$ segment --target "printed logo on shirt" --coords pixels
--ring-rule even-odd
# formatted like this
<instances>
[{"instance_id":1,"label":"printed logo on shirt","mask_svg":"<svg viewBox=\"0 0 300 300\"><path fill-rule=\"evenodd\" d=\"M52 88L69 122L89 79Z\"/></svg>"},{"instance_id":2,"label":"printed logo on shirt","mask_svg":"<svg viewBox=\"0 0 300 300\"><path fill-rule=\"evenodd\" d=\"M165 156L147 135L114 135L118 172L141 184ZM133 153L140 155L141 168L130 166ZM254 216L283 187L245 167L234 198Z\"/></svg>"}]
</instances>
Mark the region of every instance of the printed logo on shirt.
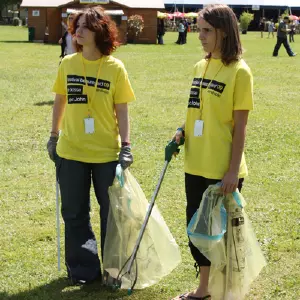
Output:
<instances>
[{"instance_id":1,"label":"printed logo on shirt","mask_svg":"<svg viewBox=\"0 0 300 300\"><path fill-rule=\"evenodd\" d=\"M195 108L200 109L200 99L198 98L189 98L188 107L189 108Z\"/></svg>"},{"instance_id":2,"label":"printed logo on shirt","mask_svg":"<svg viewBox=\"0 0 300 300\"><path fill-rule=\"evenodd\" d=\"M190 98L199 98L200 89L198 88L191 88L190 94Z\"/></svg>"},{"instance_id":3,"label":"printed logo on shirt","mask_svg":"<svg viewBox=\"0 0 300 300\"><path fill-rule=\"evenodd\" d=\"M209 89L219 93L222 94L225 88L226 84L213 80L209 85Z\"/></svg>"},{"instance_id":4,"label":"printed logo on shirt","mask_svg":"<svg viewBox=\"0 0 300 300\"><path fill-rule=\"evenodd\" d=\"M68 95L68 104L87 104L88 100L87 102L87 95Z\"/></svg>"},{"instance_id":5,"label":"printed logo on shirt","mask_svg":"<svg viewBox=\"0 0 300 300\"><path fill-rule=\"evenodd\" d=\"M83 76L73 75L67 75L67 83L74 83L78 84L85 85L85 79ZM97 88L97 89L101 89L110 90L110 85L111 83L109 81L101 79L98 79ZM87 77L87 85L90 86L95 86L96 82L96 78L92 77Z\"/></svg>"},{"instance_id":6,"label":"printed logo on shirt","mask_svg":"<svg viewBox=\"0 0 300 300\"><path fill-rule=\"evenodd\" d=\"M200 87L200 84L202 80L202 78L194 78L192 84L192 86L199 87ZM202 88L207 88L207 87L211 80L207 79L204 79L202 83Z\"/></svg>"},{"instance_id":7,"label":"printed logo on shirt","mask_svg":"<svg viewBox=\"0 0 300 300\"><path fill-rule=\"evenodd\" d=\"M202 78L194 78L193 81L192 86L200 87L201 79Z\"/></svg>"},{"instance_id":8,"label":"printed logo on shirt","mask_svg":"<svg viewBox=\"0 0 300 300\"><path fill-rule=\"evenodd\" d=\"M188 104L188 108L195 108L200 109L200 84L201 84L201 88L206 89L207 89L207 92L217 97L220 97L224 90L226 86L226 84L219 82L215 80L206 79L198 78L194 78L193 80L192 87L190 91L190 96ZM199 87L199 88L195 88L195 87Z\"/></svg>"},{"instance_id":9,"label":"printed logo on shirt","mask_svg":"<svg viewBox=\"0 0 300 300\"><path fill-rule=\"evenodd\" d=\"M67 88L67 92L70 96L71 94L74 95L82 95L83 93L83 86L79 85L68 85Z\"/></svg>"},{"instance_id":10,"label":"printed logo on shirt","mask_svg":"<svg viewBox=\"0 0 300 300\"><path fill-rule=\"evenodd\" d=\"M99 79L98 78L97 89L103 89L110 90L110 82L105 80ZM96 78L92 77L87 77L88 86L95 86L96 80Z\"/></svg>"},{"instance_id":11,"label":"printed logo on shirt","mask_svg":"<svg viewBox=\"0 0 300 300\"><path fill-rule=\"evenodd\" d=\"M192 87L190 91L190 96L188 104L188 108L200 108L200 90L201 89ZM198 82L199 84L199 88L200 86L201 79L194 78L193 82L193 86L197 86ZM199 81L199 82L197 81L198 79Z\"/></svg>"},{"instance_id":12,"label":"printed logo on shirt","mask_svg":"<svg viewBox=\"0 0 300 300\"><path fill-rule=\"evenodd\" d=\"M206 89L211 81L212 80L207 79L203 79L202 84L202 88L205 89Z\"/></svg>"},{"instance_id":13,"label":"printed logo on shirt","mask_svg":"<svg viewBox=\"0 0 300 300\"><path fill-rule=\"evenodd\" d=\"M110 90L110 82L105 80L99 79L98 81L97 88L103 89Z\"/></svg>"},{"instance_id":14,"label":"printed logo on shirt","mask_svg":"<svg viewBox=\"0 0 300 300\"><path fill-rule=\"evenodd\" d=\"M200 83L202 89L207 89L207 91L211 94L215 96L220 97L224 90L226 86L226 84L219 82L215 80L205 79L202 80L202 78L194 78L193 80L191 92L190 97L194 97L191 94L195 92L193 87L196 86L196 87L200 87Z\"/></svg>"},{"instance_id":15,"label":"printed logo on shirt","mask_svg":"<svg viewBox=\"0 0 300 300\"><path fill-rule=\"evenodd\" d=\"M84 85L85 84L85 80L83 76L73 75L67 75L67 83L73 83L80 84Z\"/></svg>"}]
</instances>

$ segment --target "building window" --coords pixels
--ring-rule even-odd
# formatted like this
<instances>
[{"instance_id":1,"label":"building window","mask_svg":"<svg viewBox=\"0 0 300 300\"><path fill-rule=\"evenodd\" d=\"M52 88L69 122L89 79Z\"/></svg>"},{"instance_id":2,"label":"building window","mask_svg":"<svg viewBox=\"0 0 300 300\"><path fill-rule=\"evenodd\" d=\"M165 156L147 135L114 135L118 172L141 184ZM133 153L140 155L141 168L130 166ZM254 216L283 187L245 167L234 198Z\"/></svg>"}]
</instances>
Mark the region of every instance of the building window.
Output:
<instances>
[{"instance_id":1,"label":"building window","mask_svg":"<svg viewBox=\"0 0 300 300\"><path fill-rule=\"evenodd\" d=\"M38 10L33 10L32 12L32 16L37 17L41 16L40 15L40 11Z\"/></svg>"},{"instance_id":2,"label":"building window","mask_svg":"<svg viewBox=\"0 0 300 300\"><path fill-rule=\"evenodd\" d=\"M119 15L112 15L110 16L113 21L115 22L117 26L120 26L121 24L121 16Z\"/></svg>"}]
</instances>

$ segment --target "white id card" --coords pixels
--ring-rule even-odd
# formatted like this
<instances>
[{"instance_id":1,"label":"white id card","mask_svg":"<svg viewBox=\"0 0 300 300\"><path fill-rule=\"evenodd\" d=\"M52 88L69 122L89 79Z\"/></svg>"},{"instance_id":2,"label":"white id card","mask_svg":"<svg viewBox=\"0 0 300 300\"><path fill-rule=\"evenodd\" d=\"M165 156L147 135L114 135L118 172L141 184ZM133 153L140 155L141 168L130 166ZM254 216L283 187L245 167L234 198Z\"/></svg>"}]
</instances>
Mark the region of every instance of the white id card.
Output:
<instances>
[{"instance_id":1,"label":"white id card","mask_svg":"<svg viewBox=\"0 0 300 300\"><path fill-rule=\"evenodd\" d=\"M95 130L94 125L94 119L92 118L86 118L84 119L85 127L85 132L86 134L90 134L94 133Z\"/></svg>"},{"instance_id":2,"label":"white id card","mask_svg":"<svg viewBox=\"0 0 300 300\"><path fill-rule=\"evenodd\" d=\"M203 131L204 121L202 120L197 120L195 121L194 130L194 136L197 137L201 136L203 135Z\"/></svg>"}]
</instances>

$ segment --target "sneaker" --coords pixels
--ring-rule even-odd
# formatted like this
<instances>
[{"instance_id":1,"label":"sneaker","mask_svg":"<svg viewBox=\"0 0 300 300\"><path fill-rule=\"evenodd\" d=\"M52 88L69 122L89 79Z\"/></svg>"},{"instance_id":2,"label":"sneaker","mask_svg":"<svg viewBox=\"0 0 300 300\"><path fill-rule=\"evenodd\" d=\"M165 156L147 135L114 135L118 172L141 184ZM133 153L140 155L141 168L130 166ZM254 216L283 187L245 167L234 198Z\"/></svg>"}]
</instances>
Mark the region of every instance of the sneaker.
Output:
<instances>
[{"instance_id":1,"label":"sneaker","mask_svg":"<svg viewBox=\"0 0 300 300\"><path fill-rule=\"evenodd\" d=\"M102 283L102 277L98 277L92 280L89 280L73 278L68 278L69 280L70 285L76 286L80 286L89 285L96 283L101 285Z\"/></svg>"},{"instance_id":2,"label":"sneaker","mask_svg":"<svg viewBox=\"0 0 300 300\"><path fill-rule=\"evenodd\" d=\"M297 55L297 53L293 53L293 54L289 56L292 57L293 57Z\"/></svg>"},{"instance_id":3,"label":"sneaker","mask_svg":"<svg viewBox=\"0 0 300 300\"><path fill-rule=\"evenodd\" d=\"M73 279L72 281L72 285L84 285L88 283L86 280L78 279Z\"/></svg>"}]
</instances>

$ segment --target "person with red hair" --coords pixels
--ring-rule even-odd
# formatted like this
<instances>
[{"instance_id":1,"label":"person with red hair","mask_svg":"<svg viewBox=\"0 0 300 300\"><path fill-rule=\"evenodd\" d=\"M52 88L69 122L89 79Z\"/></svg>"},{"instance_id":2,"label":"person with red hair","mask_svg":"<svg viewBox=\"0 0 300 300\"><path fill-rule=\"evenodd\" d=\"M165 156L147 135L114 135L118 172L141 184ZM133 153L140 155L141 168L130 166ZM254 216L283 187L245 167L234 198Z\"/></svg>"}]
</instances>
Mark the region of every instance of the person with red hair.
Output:
<instances>
[{"instance_id":1,"label":"person with red hair","mask_svg":"<svg viewBox=\"0 0 300 300\"><path fill-rule=\"evenodd\" d=\"M71 25L75 17L75 13L70 13L68 16L67 21L67 25L65 25L62 21L62 25L67 28L63 36L60 38L59 43L61 46L61 53L60 58L62 58L66 55L72 54L76 52L74 45L74 42L75 38L71 33Z\"/></svg>"},{"instance_id":2,"label":"person with red hair","mask_svg":"<svg viewBox=\"0 0 300 300\"><path fill-rule=\"evenodd\" d=\"M97 242L90 223L90 190L92 181L96 197L100 207L101 231L101 249L102 259L107 226L107 220L109 208L108 188L112 185L115 175L116 166L119 162L124 170L133 163L133 157L131 153L128 103L136 99L130 83L127 72L122 62L111 55L119 45L116 25L104 11L101 7L93 7L78 13L73 21L71 33L75 36L76 53L63 57L53 89L56 94L53 110L51 135L47 147L50 158L55 162L57 179L60 185L61 197L61 211L65 226L65 259L68 275L74 285L88 283L101 278L101 270L97 247Z\"/></svg>"}]
</instances>

